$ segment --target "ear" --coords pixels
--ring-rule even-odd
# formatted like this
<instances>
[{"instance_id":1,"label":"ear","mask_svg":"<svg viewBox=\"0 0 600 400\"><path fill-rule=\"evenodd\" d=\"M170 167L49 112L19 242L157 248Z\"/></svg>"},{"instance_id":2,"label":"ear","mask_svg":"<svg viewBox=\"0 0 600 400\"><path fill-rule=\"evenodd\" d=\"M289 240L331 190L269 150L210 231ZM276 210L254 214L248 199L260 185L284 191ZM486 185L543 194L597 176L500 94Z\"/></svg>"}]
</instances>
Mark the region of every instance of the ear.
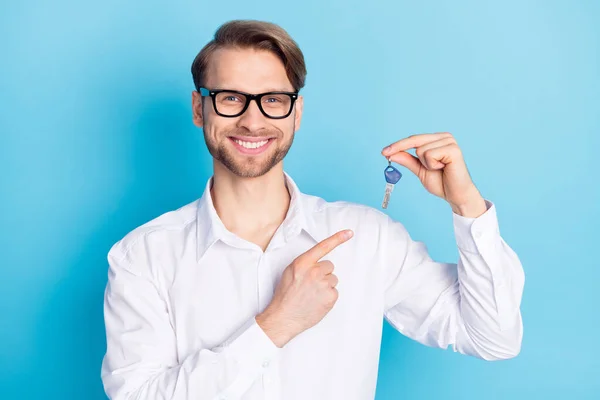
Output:
<instances>
[{"instance_id":1,"label":"ear","mask_svg":"<svg viewBox=\"0 0 600 400\"><path fill-rule=\"evenodd\" d=\"M193 122L197 127L202 128L204 124L203 110L202 105L203 107L203 99L199 92L194 90L192 93L192 102Z\"/></svg>"},{"instance_id":2,"label":"ear","mask_svg":"<svg viewBox=\"0 0 600 400\"><path fill-rule=\"evenodd\" d=\"M296 110L295 115L295 131L297 131L300 129L301 121L303 110L303 96L298 96L298 98L295 103Z\"/></svg>"}]
</instances>

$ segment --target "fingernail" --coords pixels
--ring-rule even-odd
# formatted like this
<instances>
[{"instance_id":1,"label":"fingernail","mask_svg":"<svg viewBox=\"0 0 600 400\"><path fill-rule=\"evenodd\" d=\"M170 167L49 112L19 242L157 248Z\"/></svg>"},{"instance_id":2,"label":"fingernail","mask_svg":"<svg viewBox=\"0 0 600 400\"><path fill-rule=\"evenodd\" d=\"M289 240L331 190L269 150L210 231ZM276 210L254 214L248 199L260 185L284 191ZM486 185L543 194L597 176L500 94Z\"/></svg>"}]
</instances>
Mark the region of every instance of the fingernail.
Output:
<instances>
[{"instance_id":1,"label":"fingernail","mask_svg":"<svg viewBox=\"0 0 600 400\"><path fill-rule=\"evenodd\" d=\"M391 149L391 146L389 146L385 147L382 151L383 151L383 154L387 154Z\"/></svg>"},{"instance_id":2,"label":"fingernail","mask_svg":"<svg viewBox=\"0 0 600 400\"><path fill-rule=\"evenodd\" d=\"M345 238L348 239L352 237L354 233L352 232L354 231L348 230L345 233Z\"/></svg>"}]
</instances>

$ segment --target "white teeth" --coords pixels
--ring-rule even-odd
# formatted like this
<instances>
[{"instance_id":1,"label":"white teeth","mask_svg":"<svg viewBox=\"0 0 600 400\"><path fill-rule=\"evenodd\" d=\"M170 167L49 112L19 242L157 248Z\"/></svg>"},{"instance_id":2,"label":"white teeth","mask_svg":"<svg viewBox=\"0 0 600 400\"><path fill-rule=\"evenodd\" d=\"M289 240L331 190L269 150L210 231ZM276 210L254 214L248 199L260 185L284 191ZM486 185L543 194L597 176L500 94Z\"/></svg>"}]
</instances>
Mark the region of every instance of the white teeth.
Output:
<instances>
[{"instance_id":1,"label":"white teeth","mask_svg":"<svg viewBox=\"0 0 600 400\"><path fill-rule=\"evenodd\" d=\"M232 139L244 148L253 149L261 147L268 143L268 140L266 140L258 142L247 142L236 139Z\"/></svg>"}]
</instances>

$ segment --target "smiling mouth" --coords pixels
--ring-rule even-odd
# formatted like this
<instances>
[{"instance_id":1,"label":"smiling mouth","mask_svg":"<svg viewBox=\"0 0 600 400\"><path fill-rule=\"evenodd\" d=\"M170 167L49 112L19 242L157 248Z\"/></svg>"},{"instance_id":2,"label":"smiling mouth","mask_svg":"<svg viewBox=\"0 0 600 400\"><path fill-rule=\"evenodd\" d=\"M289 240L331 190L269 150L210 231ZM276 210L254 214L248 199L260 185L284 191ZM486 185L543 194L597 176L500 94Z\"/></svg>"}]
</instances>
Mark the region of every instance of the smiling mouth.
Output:
<instances>
[{"instance_id":1,"label":"smiling mouth","mask_svg":"<svg viewBox=\"0 0 600 400\"><path fill-rule=\"evenodd\" d=\"M229 137L230 140L237 144L245 149L253 150L260 149L264 147L268 144L274 139L273 137L259 138L258 137L254 138L247 138Z\"/></svg>"},{"instance_id":2,"label":"smiling mouth","mask_svg":"<svg viewBox=\"0 0 600 400\"><path fill-rule=\"evenodd\" d=\"M235 138L231 138L234 142L245 148L250 149L255 149L260 148L264 146L268 143L270 139L267 139L259 141L243 141L239 139Z\"/></svg>"}]
</instances>

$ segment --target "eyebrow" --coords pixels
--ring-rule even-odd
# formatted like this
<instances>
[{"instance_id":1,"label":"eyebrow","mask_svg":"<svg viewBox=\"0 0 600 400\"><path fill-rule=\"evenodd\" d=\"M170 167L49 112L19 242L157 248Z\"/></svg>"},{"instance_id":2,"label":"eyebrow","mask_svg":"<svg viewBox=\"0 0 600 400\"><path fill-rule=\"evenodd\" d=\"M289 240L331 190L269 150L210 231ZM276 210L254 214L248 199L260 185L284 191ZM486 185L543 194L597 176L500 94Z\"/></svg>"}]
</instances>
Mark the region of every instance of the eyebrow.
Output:
<instances>
[{"instance_id":1,"label":"eyebrow","mask_svg":"<svg viewBox=\"0 0 600 400\"><path fill-rule=\"evenodd\" d=\"M294 90L292 89L273 88L272 88L265 90L265 92L294 92Z\"/></svg>"}]
</instances>

